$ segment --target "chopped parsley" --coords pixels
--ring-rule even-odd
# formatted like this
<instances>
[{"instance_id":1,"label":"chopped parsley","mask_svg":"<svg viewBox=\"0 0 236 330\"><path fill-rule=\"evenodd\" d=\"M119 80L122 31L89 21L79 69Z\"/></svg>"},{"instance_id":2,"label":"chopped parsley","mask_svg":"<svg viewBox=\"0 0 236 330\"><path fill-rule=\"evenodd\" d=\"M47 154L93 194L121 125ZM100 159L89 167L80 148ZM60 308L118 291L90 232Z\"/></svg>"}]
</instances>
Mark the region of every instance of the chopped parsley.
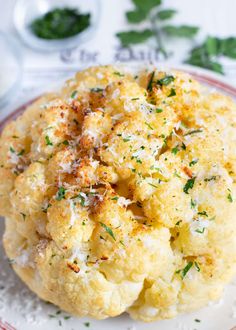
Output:
<instances>
[{"instance_id":1,"label":"chopped parsley","mask_svg":"<svg viewBox=\"0 0 236 330\"><path fill-rule=\"evenodd\" d=\"M139 156L133 156L132 155L131 160L135 159L137 163L142 164L142 160L137 157Z\"/></svg>"},{"instance_id":2,"label":"chopped parsley","mask_svg":"<svg viewBox=\"0 0 236 330\"><path fill-rule=\"evenodd\" d=\"M112 229L105 224L101 222L100 223L100 224L111 237L116 241L116 239L112 230Z\"/></svg>"},{"instance_id":3,"label":"chopped parsley","mask_svg":"<svg viewBox=\"0 0 236 330\"><path fill-rule=\"evenodd\" d=\"M175 168L174 176L180 178L182 177L178 174L178 173L176 169Z\"/></svg>"},{"instance_id":4,"label":"chopped parsley","mask_svg":"<svg viewBox=\"0 0 236 330\"><path fill-rule=\"evenodd\" d=\"M178 146L177 146L173 148L172 147L171 154L172 152L175 156L179 151Z\"/></svg>"},{"instance_id":5,"label":"chopped parsley","mask_svg":"<svg viewBox=\"0 0 236 330\"><path fill-rule=\"evenodd\" d=\"M197 129L193 130L183 135L186 136L198 133L202 133L204 131L201 129Z\"/></svg>"},{"instance_id":6,"label":"chopped parsley","mask_svg":"<svg viewBox=\"0 0 236 330\"><path fill-rule=\"evenodd\" d=\"M180 221L176 222L175 226L179 226L182 221L183 220L178 220Z\"/></svg>"},{"instance_id":7,"label":"chopped parsley","mask_svg":"<svg viewBox=\"0 0 236 330\"><path fill-rule=\"evenodd\" d=\"M155 113L162 113L163 111L163 109L159 108L158 107L155 111L157 112Z\"/></svg>"},{"instance_id":8,"label":"chopped parsley","mask_svg":"<svg viewBox=\"0 0 236 330\"><path fill-rule=\"evenodd\" d=\"M113 72L114 75L116 75L120 77L124 77L125 75L119 72Z\"/></svg>"},{"instance_id":9,"label":"chopped parsley","mask_svg":"<svg viewBox=\"0 0 236 330\"><path fill-rule=\"evenodd\" d=\"M193 159L195 160L192 160L189 164L190 167L194 166L198 161L198 159Z\"/></svg>"},{"instance_id":10,"label":"chopped parsley","mask_svg":"<svg viewBox=\"0 0 236 330\"><path fill-rule=\"evenodd\" d=\"M85 322L84 325L86 327L90 327L90 322Z\"/></svg>"},{"instance_id":11,"label":"chopped parsley","mask_svg":"<svg viewBox=\"0 0 236 330\"><path fill-rule=\"evenodd\" d=\"M197 271L200 272L201 269L200 268L197 262L194 262L194 265Z\"/></svg>"},{"instance_id":12,"label":"chopped parsley","mask_svg":"<svg viewBox=\"0 0 236 330\"><path fill-rule=\"evenodd\" d=\"M197 215L200 215L208 217L208 215L206 211L202 211L197 213L199 214Z\"/></svg>"},{"instance_id":13,"label":"chopped parsley","mask_svg":"<svg viewBox=\"0 0 236 330\"><path fill-rule=\"evenodd\" d=\"M216 180L217 176L211 176L213 177L205 178L204 180L205 182L209 182L215 180Z\"/></svg>"},{"instance_id":14,"label":"chopped parsley","mask_svg":"<svg viewBox=\"0 0 236 330\"><path fill-rule=\"evenodd\" d=\"M76 8L71 8L67 7L57 8L57 7L35 19L30 23L29 27L36 36L43 39L53 40L62 39L68 38L76 35L87 29L90 25L90 13L83 14Z\"/></svg>"},{"instance_id":15,"label":"chopped parsley","mask_svg":"<svg viewBox=\"0 0 236 330\"><path fill-rule=\"evenodd\" d=\"M191 207L191 209L194 209L195 208L197 203L196 202L196 201L191 198L191 203L190 201Z\"/></svg>"},{"instance_id":16,"label":"chopped parsley","mask_svg":"<svg viewBox=\"0 0 236 330\"><path fill-rule=\"evenodd\" d=\"M120 197L116 196L110 199L113 200L117 201L119 198Z\"/></svg>"},{"instance_id":17,"label":"chopped parsley","mask_svg":"<svg viewBox=\"0 0 236 330\"><path fill-rule=\"evenodd\" d=\"M164 77L158 80L157 79L157 84L162 86L166 86L168 85L175 80L174 76L170 75L168 75Z\"/></svg>"},{"instance_id":18,"label":"chopped parsley","mask_svg":"<svg viewBox=\"0 0 236 330\"><path fill-rule=\"evenodd\" d=\"M147 91L151 92L152 90L153 81L155 73L155 71L153 71L150 76L150 77L147 87Z\"/></svg>"},{"instance_id":19,"label":"chopped parsley","mask_svg":"<svg viewBox=\"0 0 236 330\"><path fill-rule=\"evenodd\" d=\"M16 155L18 156L22 156L25 152L25 150L23 149Z\"/></svg>"},{"instance_id":20,"label":"chopped parsley","mask_svg":"<svg viewBox=\"0 0 236 330\"><path fill-rule=\"evenodd\" d=\"M156 167L153 165L150 167L150 169L161 173L162 172L160 168Z\"/></svg>"},{"instance_id":21,"label":"chopped parsley","mask_svg":"<svg viewBox=\"0 0 236 330\"><path fill-rule=\"evenodd\" d=\"M91 88L90 91L92 92L99 93L104 91L104 89L102 88L97 88L99 87L95 88Z\"/></svg>"},{"instance_id":22,"label":"chopped parsley","mask_svg":"<svg viewBox=\"0 0 236 330\"><path fill-rule=\"evenodd\" d=\"M148 183L149 185L155 188L159 188L157 186L151 183Z\"/></svg>"},{"instance_id":23,"label":"chopped parsley","mask_svg":"<svg viewBox=\"0 0 236 330\"><path fill-rule=\"evenodd\" d=\"M71 97L73 100L77 95L77 90L76 90L72 92Z\"/></svg>"},{"instance_id":24,"label":"chopped parsley","mask_svg":"<svg viewBox=\"0 0 236 330\"><path fill-rule=\"evenodd\" d=\"M182 150L186 150L186 145L183 143L182 142L181 148Z\"/></svg>"},{"instance_id":25,"label":"chopped parsley","mask_svg":"<svg viewBox=\"0 0 236 330\"><path fill-rule=\"evenodd\" d=\"M47 136L49 135L45 136L45 141L47 146L53 146L53 144L50 140L49 136Z\"/></svg>"},{"instance_id":26,"label":"chopped parsley","mask_svg":"<svg viewBox=\"0 0 236 330\"><path fill-rule=\"evenodd\" d=\"M69 145L69 144L68 140L64 140L62 143L67 146Z\"/></svg>"},{"instance_id":27,"label":"chopped parsley","mask_svg":"<svg viewBox=\"0 0 236 330\"><path fill-rule=\"evenodd\" d=\"M192 189L194 185L196 177L194 177L188 180L187 181L183 189L183 191L187 194L189 194L189 189Z\"/></svg>"},{"instance_id":28,"label":"chopped parsley","mask_svg":"<svg viewBox=\"0 0 236 330\"><path fill-rule=\"evenodd\" d=\"M123 138L124 143L125 142L129 142L131 140L131 136L127 136L126 138Z\"/></svg>"},{"instance_id":29,"label":"chopped parsley","mask_svg":"<svg viewBox=\"0 0 236 330\"><path fill-rule=\"evenodd\" d=\"M230 190L228 188L229 192L227 196L228 201L231 203L233 202L233 200L232 195Z\"/></svg>"},{"instance_id":30,"label":"chopped parsley","mask_svg":"<svg viewBox=\"0 0 236 330\"><path fill-rule=\"evenodd\" d=\"M145 125L147 125L149 129L153 130L153 128L149 123L145 122Z\"/></svg>"},{"instance_id":31,"label":"chopped parsley","mask_svg":"<svg viewBox=\"0 0 236 330\"><path fill-rule=\"evenodd\" d=\"M205 231L205 227L201 228L203 229L197 229L194 231L200 234L203 234Z\"/></svg>"},{"instance_id":32,"label":"chopped parsley","mask_svg":"<svg viewBox=\"0 0 236 330\"><path fill-rule=\"evenodd\" d=\"M66 189L65 188L61 186L58 191L56 195L56 200L59 201L60 201L65 198Z\"/></svg>"},{"instance_id":33,"label":"chopped parsley","mask_svg":"<svg viewBox=\"0 0 236 330\"><path fill-rule=\"evenodd\" d=\"M15 152L14 148L10 146L10 147L9 149L11 153L15 153Z\"/></svg>"},{"instance_id":34,"label":"chopped parsley","mask_svg":"<svg viewBox=\"0 0 236 330\"><path fill-rule=\"evenodd\" d=\"M198 323L200 323L202 321L198 319L193 320Z\"/></svg>"},{"instance_id":35,"label":"chopped parsley","mask_svg":"<svg viewBox=\"0 0 236 330\"><path fill-rule=\"evenodd\" d=\"M184 268L177 271L175 272L178 274L180 274L182 279L184 279L184 278L192 267L193 266L193 262L191 260Z\"/></svg>"},{"instance_id":36,"label":"chopped parsley","mask_svg":"<svg viewBox=\"0 0 236 330\"><path fill-rule=\"evenodd\" d=\"M78 199L80 204L82 204L80 205L84 207L85 206L85 202L86 200L84 196L80 193L79 194L71 198L72 199Z\"/></svg>"},{"instance_id":37,"label":"chopped parsley","mask_svg":"<svg viewBox=\"0 0 236 330\"><path fill-rule=\"evenodd\" d=\"M47 213L48 208L50 208L52 206L49 202L48 205L46 207L42 207L42 211L45 213Z\"/></svg>"},{"instance_id":38,"label":"chopped parsley","mask_svg":"<svg viewBox=\"0 0 236 330\"><path fill-rule=\"evenodd\" d=\"M26 214L25 214L21 212L19 213L22 215L24 222L26 218Z\"/></svg>"},{"instance_id":39,"label":"chopped parsley","mask_svg":"<svg viewBox=\"0 0 236 330\"><path fill-rule=\"evenodd\" d=\"M64 316L64 320L69 320L71 317L72 316Z\"/></svg>"},{"instance_id":40,"label":"chopped parsley","mask_svg":"<svg viewBox=\"0 0 236 330\"><path fill-rule=\"evenodd\" d=\"M176 96L176 90L173 88L171 88L170 95L169 93L168 97Z\"/></svg>"}]
</instances>

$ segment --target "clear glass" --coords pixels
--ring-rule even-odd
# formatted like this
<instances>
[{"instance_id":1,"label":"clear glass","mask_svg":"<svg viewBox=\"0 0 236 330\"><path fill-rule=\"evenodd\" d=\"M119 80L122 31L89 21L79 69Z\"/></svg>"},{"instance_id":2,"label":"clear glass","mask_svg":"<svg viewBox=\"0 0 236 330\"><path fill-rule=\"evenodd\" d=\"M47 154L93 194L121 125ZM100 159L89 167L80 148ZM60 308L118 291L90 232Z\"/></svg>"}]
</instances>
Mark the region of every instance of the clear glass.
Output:
<instances>
[{"instance_id":1,"label":"clear glass","mask_svg":"<svg viewBox=\"0 0 236 330\"><path fill-rule=\"evenodd\" d=\"M95 31L99 21L100 15L100 0L28 0L17 0L15 5L13 17L15 27L18 33L24 42L29 46L38 50L45 51L54 51L63 49L70 48L77 46L86 41L92 36ZM46 40L35 36L29 27L30 23L35 19L43 15L47 12L55 8L64 8L62 7L76 8L83 13L91 13L91 25L87 29L80 33L72 37L67 38L58 40Z\"/></svg>"},{"instance_id":2,"label":"clear glass","mask_svg":"<svg viewBox=\"0 0 236 330\"><path fill-rule=\"evenodd\" d=\"M21 83L22 75L22 59L20 50L17 44L12 37L5 33L0 31L0 60L1 58L0 65L0 110L11 100L13 99L19 89Z\"/></svg>"}]
</instances>

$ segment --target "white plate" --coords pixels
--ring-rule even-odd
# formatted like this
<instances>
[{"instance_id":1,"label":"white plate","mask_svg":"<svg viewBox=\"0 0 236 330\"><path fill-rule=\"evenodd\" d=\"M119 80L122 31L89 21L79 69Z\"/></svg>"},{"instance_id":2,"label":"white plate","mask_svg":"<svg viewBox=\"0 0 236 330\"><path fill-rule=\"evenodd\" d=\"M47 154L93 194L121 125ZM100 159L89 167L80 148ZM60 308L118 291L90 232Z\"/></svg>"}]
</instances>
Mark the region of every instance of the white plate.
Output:
<instances>
[{"instance_id":1,"label":"white plate","mask_svg":"<svg viewBox=\"0 0 236 330\"><path fill-rule=\"evenodd\" d=\"M47 304L37 298L21 281L12 270L5 256L2 246L0 244L0 330L33 330L31 329L49 330L59 329L72 330L155 330L236 330L236 280L226 288L224 296L221 301L196 312L180 316L172 320L159 321L147 324L140 322L134 321L125 314L119 317L102 321L98 321L86 318L80 319L72 317L67 319L68 314L60 311L56 307ZM216 74L204 70L189 66L173 66L176 68L190 73L198 80L202 83L225 94L227 94L236 99L236 88L228 84L226 80ZM19 115L32 100L29 99L16 106L16 110L12 111L10 115L2 120L0 124L0 131L7 121ZM0 221L0 235L2 236L4 229L3 221ZM34 97L38 96L43 92L40 90Z\"/></svg>"}]
</instances>

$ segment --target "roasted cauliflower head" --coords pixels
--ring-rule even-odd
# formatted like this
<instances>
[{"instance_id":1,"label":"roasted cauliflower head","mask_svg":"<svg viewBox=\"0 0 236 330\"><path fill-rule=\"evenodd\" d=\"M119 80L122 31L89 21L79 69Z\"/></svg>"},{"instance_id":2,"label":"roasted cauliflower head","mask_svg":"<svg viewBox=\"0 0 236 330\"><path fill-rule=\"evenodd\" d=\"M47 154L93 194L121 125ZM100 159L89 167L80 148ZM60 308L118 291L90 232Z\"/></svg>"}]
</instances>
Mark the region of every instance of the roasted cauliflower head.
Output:
<instances>
[{"instance_id":1,"label":"roasted cauliflower head","mask_svg":"<svg viewBox=\"0 0 236 330\"><path fill-rule=\"evenodd\" d=\"M4 246L16 272L27 285L42 298L75 315L103 319L127 312L135 319L146 321L169 318L199 308L220 297L225 286L236 272L236 187L235 183L236 163L236 106L230 98L210 91L186 74L174 71L166 72L150 68L134 71L124 67L104 66L91 68L79 73L65 84L59 93L46 95L35 102L17 119L6 126L0 138L0 214L6 218L6 230L4 236Z\"/></svg>"}]
</instances>

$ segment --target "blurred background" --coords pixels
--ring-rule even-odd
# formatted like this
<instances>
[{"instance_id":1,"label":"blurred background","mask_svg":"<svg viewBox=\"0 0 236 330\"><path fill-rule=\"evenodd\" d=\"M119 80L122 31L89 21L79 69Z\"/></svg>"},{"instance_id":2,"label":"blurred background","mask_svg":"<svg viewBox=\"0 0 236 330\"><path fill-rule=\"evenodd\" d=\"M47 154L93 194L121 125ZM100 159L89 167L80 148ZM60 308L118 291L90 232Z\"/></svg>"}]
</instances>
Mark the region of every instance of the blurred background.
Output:
<instances>
[{"instance_id":1,"label":"blurred background","mask_svg":"<svg viewBox=\"0 0 236 330\"><path fill-rule=\"evenodd\" d=\"M88 66L118 62L135 62L140 63L147 62L160 63L164 62L172 66L183 63L206 68L220 74L224 74L229 83L236 84L236 23L235 19L236 5L236 0L201 0L195 1L181 0L61 0L0 0L1 7L0 18L0 101L1 116L12 110L16 105L33 96L45 89L50 89L50 85L73 75L75 71Z\"/></svg>"}]
</instances>

